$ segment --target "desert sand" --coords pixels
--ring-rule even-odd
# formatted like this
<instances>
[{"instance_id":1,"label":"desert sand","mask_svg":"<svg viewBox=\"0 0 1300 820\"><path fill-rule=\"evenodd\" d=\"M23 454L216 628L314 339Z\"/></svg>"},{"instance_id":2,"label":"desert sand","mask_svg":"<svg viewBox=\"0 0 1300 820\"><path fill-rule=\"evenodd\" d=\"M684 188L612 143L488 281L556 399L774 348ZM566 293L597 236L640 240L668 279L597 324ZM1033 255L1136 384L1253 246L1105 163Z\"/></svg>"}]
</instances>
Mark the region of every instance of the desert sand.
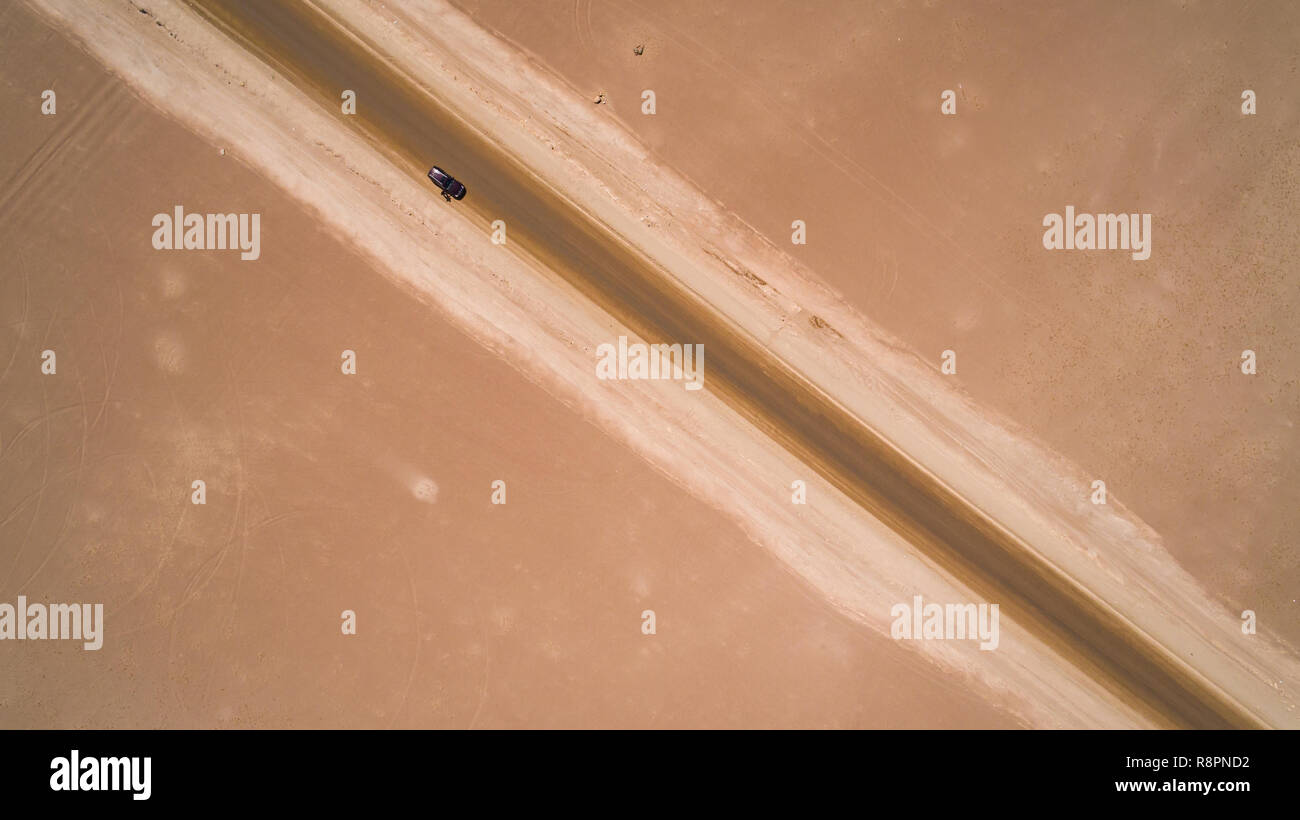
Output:
<instances>
[{"instance_id":1,"label":"desert sand","mask_svg":"<svg viewBox=\"0 0 1300 820\"><path fill-rule=\"evenodd\" d=\"M221 571L228 571L234 539L281 520L293 534L289 539L308 553L364 553L358 546L378 534L399 529L390 515L368 519L370 512L414 498L427 518L432 479L438 487L434 509L467 507L461 519L467 532L483 527L479 515L469 515L471 493L459 499L448 493L448 481L430 467L408 458L409 441L430 441L427 418L466 401L465 383L481 389L486 363L540 388L537 402L558 400L570 415L555 409L576 431L568 441L586 441L598 427L628 470L647 470L619 446L635 452L657 469L644 473L657 487L632 493L636 499L665 498L664 503L652 502L645 515L681 523L680 505L692 498L703 523L722 515L735 535L733 552L719 558L709 590L731 587L738 572L724 564L743 553L750 562L765 547L763 565L813 608L808 617L832 619L855 641L863 641L865 657L889 657L933 685L903 690L919 698L958 704L949 699L959 680L966 697L1001 705L1020 720L1035 725L1143 725L1149 719L1100 687L1063 658L1060 648L1042 644L1031 630L1019 631L1016 624L1005 624L1004 650L989 655L950 645L923 645L928 662L918 663L913 648L880 637L887 633L889 602L910 599L912 590L971 599L961 580L946 574L877 519L811 477L817 502L803 510L791 510L786 494L790 478L807 472L713 397L685 404L683 395L650 388L598 389L590 380L590 356L592 345L618 331L579 297L526 259L506 259L485 245L483 214L446 211L375 150L313 109L302 93L234 49L185 9L160 2L138 17L117 9L88 18L57 2L36 4L76 42L110 67L151 104L198 133L209 162L227 167L234 161L263 176L309 208L300 207L282 196L281 209L299 214L304 247L320 249L330 240L353 246L356 269L340 270L336 248L299 276L282 282L313 277L303 289L343 312L374 304L373 344L388 352L377 365L389 369L387 382L366 382L379 374L353 378L381 395L353 411L359 415L335 428L324 427L333 416L305 397L329 384L333 392L323 403L345 418L350 383L337 377L337 350L361 344L339 339L339 320L331 321L325 307L271 288L263 300L250 299L242 290L233 335L221 323L208 336L259 339L256 358L267 356L271 364L270 376L241 365L234 348L212 355L224 370L225 383L235 386L234 398L216 389L211 367L193 374L195 390L233 403L234 436L228 426L220 486L236 485L234 518L224 521L225 535L194 538L197 551L208 558L186 579L180 612L199 611L204 619L221 607L216 601L194 606L189 601ZM1236 602L1203 563L1171 543L1171 535L1144 518L1144 510L1129 499L1126 482L1105 473L1116 499L1106 510L1086 505L1088 480L1095 474L1093 454L1105 450L1106 440L1094 450L1062 445L1066 431L1048 422L1053 406L1081 411L1079 395L1097 396L1104 392L1081 372L1082 393L1044 391L1031 381L979 375L982 360L985 368L1007 367L1011 350L1038 361L1052 345L1007 330L1021 325L996 319L997 311L1028 316L1028 321L1085 334L1100 321L1101 309L1082 310L1080 324L1071 325L1048 306L1007 296L1006 280L1020 288L1045 287L1043 277L1030 275L1042 261L1025 262L1021 269L953 237L952 228L940 227L957 218L932 203L914 198L913 180L880 180L861 156L839 174L885 200L884 205L861 197L842 177L819 184L810 165L808 195L815 194L821 211L800 209L796 196L757 196L757 187L738 197L728 188L724 177L763 184L763 171L780 142L772 134L802 143L833 166L840 149L823 150L829 134L834 145L835 127L818 125L810 147L807 132L773 120L770 106L730 113L727 121L746 132L761 136L753 140L725 139L726 128L710 129L710 116L722 116L698 97L679 110L690 112L690 128L650 118L679 135L690 131L691 139L678 141L679 155L644 128L635 106L621 102L636 98L602 79L598 92L606 94L607 107L591 107L582 73L662 54L664 29L648 28L654 21L632 9L614 19L635 29L612 27L607 36L592 24L600 11L577 4L578 68L540 51L534 62L509 51L509 45L474 31L472 22L446 7L392 9L342 4L329 9L351 29L381 47L399 69L451 102L473 127L500 139L544 180L566 173L567 193L634 245L663 264L703 297L880 430L925 468L1014 530L1068 574L1083 580L1141 634L1152 635L1171 650L1180 662L1202 671L1271 724L1295 719L1293 696L1286 684L1295 680L1295 654L1267 634L1247 641L1236 638ZM620 700L622 712L587 709L581 695L600 674L627 673L625 666L593 656L588 669L601 671L561 686L583 709L564 715L553 706L529 713L524 704L506 712L499 725L651 724L657 719L697 726L717 724L714 706L691 693L674 702L679 710L662 719L643 702ZM531 546L538 538L538 521L552 520L552 514L574 529L553 546L560 553L580 547L580 553L555 572L569 583L587 577L608 553L591 537L602 509L614 530L625 530L635 519L621 506L584 499L580 509L533 511L516 521ZM485 435L487 429L510 429L511 440L496 445L513 455L518 440L536 433L538 422L532 409L513 406L521 389L507 384L494 400L465 407L460 434L450 437L461 446L450 459L484 463L483 451L502 441ZM244 452L266 460L278 470L287 466L274 441L296 430L285 419L302 418L300 425L313 430L314 443L288 445L313 467L302 467L302 483L275 505L266 505L260 494L245 492ZM195 436L185 430L185 417L201 419L207 411L176 398L174 381L191 372L187 359L192 344L173 330L152 337L154 365L165 372L164 388L178 416L180 432L172 431L173 448L211 446L211 435ZM414 584L434 581L429 567L388 543L376 554L405 564L388 579L376 576L369 563L343 564L345 577L364 580L376 595L390 597L405 584L410 589L404 615L420 623L421 602L438 596L437 588L420 595ZM841 701L818 694L820 709L845 705L857 719L791 714L787 711L750 712L735 721L754 725L792 723L797 725L912 723L914 704L873 709L867 718L854 694ZM863 254L833 243L871 240L871 252L894 256L894 278L886 310L877 300L859 296L850 285L859 280ZM483 536L464 563L454 563L451 584L458 591L475 579L498 585L505 574L505 564L474 563L500 549L502 536ZM427 396L427 401L400 402L385 390L410 391L417 382L426 391L421 373L464 360L475 366L462 370L461 388ZM700 591L702 635L697 624L693 638L702 641L699 681L718 680L704 656L721 641L716 596ZM438 314L451 321L464 335L454 354L439 346L430 349L424 368L413 365L413 338L423 339ZM664 114L697 69L688 60L661 59L654 81L670 91L659 98ZM468 8L526 48L533 49L528 36L558 48L562 41L546 37L546 26L509 30L510 21L519 19L481 6ZM418 679L419 659L405 658L411 664L394 713L376 711L372 697L366 721L398 721L412 693L417 697L431 688ZM486 648L490 630L466 651L477 661L483 656L472 725L482 725L488 691L485 680L499 673L502 655L490 671ZM505 666L534 675L536 664L531 658L551 645L533 634L504 650ZM368 441L358 431L373 423L377 408L391 411L383 417L382 436L406 427L409 438L387 447ZM788 223L791 208L808 220L812 237L806 247L789 250L782 222ZM961 351L962 369L957 380L939 378L933 348L940 345ZM500 624L522 623L501 592L485 593L479 600L491 610L490 619ZM1288 586L1273 587L1266 604L1253 604L1262 613L1266 632L1288 634L1277 622L1278 596ZM212 647L210 632L196 628L189 643L167 648L168 664L174 650L181 656L201 654ZM432 643L429 652L444 652L466 638L467 619L451 620L455 637L421 634ZM244 550L239 551L233 593L268 582L272 573L243 571ZM51 422L44 403L21 423L18 438L33 447L36 429ZM352 512L331 528L317 503L327 497L328 476L336 476L336 503L324 507ZM972 717L967 708L926 716L938 725L956 725L951 715L961 713L980 725L1007 718L991 711ZM631 594L622 589L597 610L608 613L611 606L641 610L633 601L645 588L639 576ZM399 286L380 291L402 304L410 317L404 324L391 317L402 311L375 303L380 276ZM643 533L638 528L632 541L661 555L673 534ZM774 639L768 657L772 667L788 662L795 639ZM643 636L633 625L624 651L644 653L663 635ZM827 258L809 255L819 246L850 254L855 266L828 264ZM338 721L328 709L307 716L272 717L289 723L319 721L323 725ZM254 387L272 387L289 407L245 397ZM55 545L67 542L72 506L64 510L63 524L43 528L52 530ZM946 314L943 300L935 294L957 292L964 311L960 317ZM1280 570L1269 563L1248 563L1245 570L1277 582ZM321 607L326 596L321 584L305 583L304 600ZM322 450L339 459L338 450L353 454L323 472L315 466ZM152 185L176 183L183 170L149 172ZM301 361L321 359L320 376L301 380ZM752 592L737 592L735 608L749 614L756 603ZM277 302L273 313L254 320L247 310L260 302ZM1007 242L1008 254L1026 254L1038 235L1028 230L1030 242ZM1159 402L1176 402L1167 391L1131 406L1160 409ZM358 674L357 667L330 654L338 677ZM460 33L459 53L452 55L440 39L450 30ZM311 509L288 514L302 519L289 525L283 511L299 509L289 499L310 499ZM47 167L48 155L15 170L16 178ZM297 355L266 347L267 328ZM48 560L29 570L32 579L67 562ZM909 24L924 27L926 21L890 20L884 26L905 33ZM388 475L389 481L368 480L360 463L377 462L370 470ZM158 254L141 243L144 267L157 267ZM609 457L592 453L574 459L573 464L601 464ZM1294 283L1279 274L1278 286L1284 299L1294 295ZM285 656L294 654L282 643L266 654L285 665ZM969 207L976 214L1002 214L985 200ZM1078 289L1052 297L1074 308L1078 303ZM1268 458L1281 458L1275 441L1257 444ZM922 152L912 138L896 148L924 153L928 159L945 151ZM162 588L137 595L155 603L168 600ZM1133 330L1120 319L1103 326L1112 334ZM428 538L427 521L412 526L412 538ZM602 39L627 50L605 58ZM322 275L341 277L333 289L318 286ZM621 80L635 87L635 70L624 65ZM643 55L632 54L626 35L646 46ZM755 214L767 207L780 221L766 223ZM186 202L196 200L193 180L184 180ZM1046 376L1059 380L1063 368L1049 361ZM788 617L787 606L772 606L774 622ZM710 76L728 76L728 62L715 64ZM742 66L743 77L763 77L760 67ZM49 155L64 143L35 140ZM156 448L160 433L152 430L140 438ZM141 229L124 226L107 237L128 236ZM769 33L789 14L766 18ZM74 236L84 236L86 219L75 219ZM909 157L898 156L890 166L901 173ZM464 687L465 669L445 680ZM103 418L83 424L81 442ZM184 508L186 490L178 492L173 513ZM860 228L863 213L876 220L870 231ZM708 37L701 21L689 28L697 37ZM209 677L202 661L194 661L195 676ZM168 204L141 208L144 220ZM33 385L12 394L33 401ZM300 564L280 556L281 573ZM321 637L322 648L340 640L336 633ZM1097 368L1095 378L1108 379L1114 368ZM124 560L139 558L138 551L120 548ZM396 643L383 646L382 657L396 655ZM1065 204L1045 197L1044 212ZM1272 422L1283 425L1289 420L1284 407ZM488 410L499 413L498 427L487 422ZM1284 392L1286 382L1258 382ZM549 436L541 439L543 453L552 453ZM940 126L931 121L920 132L935 133ZM228 148L233 156L213 155L213 148ZM1261 208L1275 207L1267 189ZM754 153L734 152L729 146L742 144ZM139 333L140 321L119 325ZM1150 468L1159 475L1171 472L1168 465ZM1244 482L1245 471L1222 480ZM1152 446L1166 447L1172 436L1156 440ZM25 543L14 558L16 567L27 550ZM880 139L899 139L899 127ZM1135 456L1131 440L1126 442L1125 456ZM609 619L597 618L600 627L612 630ZM1279 477L1275 486L1284 494L1288 485ZM222 262L244 275L239 262ZM1160 497L1166 501L1177 492L1166 488ZM1271 392L1262 397L1285 399L1285 393ZM691 162L707 164L711 178ZM921 59L925 48L911 51L912 59ZM859 683L846 673L846 689ZM153 414L138 423L156 426ZM151 474L154 458L141 459ZM780 94L798 98L786 84ZM987 393L1007 388L995 401ZM68 434L46 440L68 443ZM670 563L680 571L681 552ZM733 47L744 38L731 31ZM971 293L987 290L982 303ZM1159 451L1142 462L1158 463ZM716 56L711 50L692 48L696 53ZM825 50L821 57L830 63L833 50ZM986 183L974 189L983 195L990 188ZM43 502L42 488L29 491ZM730 96L747 101L753 92ZM831 222L828 213L850 221ZM941 273L936 266L940 260L949 267ZM219 299L214 293L196 305ZM133 524L123 532L139 536ZM989 285L989 269L999 272ZM122 396L114 378L111 391ZM26 311L17 325L26 328ZM417 651L423 645L409 634ZM594 483L608 489L607 478ZM960 136L965 125L950 129ZM1053 275L1060 277L1060 267L1053 266Z\"/></svg>"},{"instance_id":2,"label":"desert sand","mask_svg":"<svg viewBox=\"0 0 1300 820\"><path fill-rule=\"evenodd\" d=\"M1297 434L1300 285L1294 261L1300 249L1289 215L1300 209L1295 172L1300 111L1294 55L1300 11L1290 3L1184 5L1101 3L1082 13L1073 3L1037 4L1035 10L975 3L874 5L856 2L721 4L619 0L550 0L525 6L505 0L454 0L457 6L562 77L578 94L606 93L606 110L650 150L822 278L850 304L937 368L943 349L958 352L960 388L1105 482L1113 495L1161 535L1164 547L1230 610L1252 609L1293 644L1300 640L1300 559L1294 534L1300 526L1300 463ZM1143 265L1118 255L1046 256L1036 246L1040 218L1069 204L1158 213L1155 258ZM1237 372L1244 348L1268 359L1251 380ZM956 91L957 116L939 118L940 93ZM1262 101L1255 118L1239 113L1244 88ZM808 244L792 246L790 222L807 222ZM644 89L656 91L656 115L640 113Z\"/></svg>"},{"instance_id":3,"label":"desert sand","mask_svg":"<svg viewBox=\"0 0 1300 820\"><path fill-rule=\"evenodd\" d=\"M855 625L730 523L389 281L322 227L318 218L236 158L165 118L33 13L11 5L0 19L5 47L6 153L3 246L16 250L4 265L0 397L1 598L105 602L106 648L95 653L67 644L1 642L0 726L66 727L943 726L1011 726L1014 718L910 650ZM179 198L196 208L262 211L266 250L256 263L222 252L172 254L149 246L149 219ZM47 85L57 89L58 115L44 118L36 102ZM343 609L359 614L356 639L339 634ZM57 350L57 376L40 374L40 350ZM341 375L339 354L358 350L358 376ZM207 505L189 503L194 478L207 480ZM491 481L507 481L507 505L491 506ZM640 634L645 607L659 615L657 635Z\"/></svg>"}]
</instances>

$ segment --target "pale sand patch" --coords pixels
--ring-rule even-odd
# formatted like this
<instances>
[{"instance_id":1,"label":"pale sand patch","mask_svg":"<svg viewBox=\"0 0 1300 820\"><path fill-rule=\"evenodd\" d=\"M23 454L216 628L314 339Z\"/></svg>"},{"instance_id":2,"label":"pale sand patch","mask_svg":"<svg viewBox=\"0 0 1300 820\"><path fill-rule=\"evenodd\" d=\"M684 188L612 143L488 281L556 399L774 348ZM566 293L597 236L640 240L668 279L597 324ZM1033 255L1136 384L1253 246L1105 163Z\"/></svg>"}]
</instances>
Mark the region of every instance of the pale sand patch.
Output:
<instances>
[{"instance_id":1,"label":"pale sand patch","mask_svg":"<svg viewBox=\"0 0 1300 820\"><path fill-rule=\"evenodd\" d=\"M425 477L421 477L412 484L412 493L416 499L425 503L430 504L436 503L438 494L438 486L431 478Z\"/></svg>"}]
</instances>

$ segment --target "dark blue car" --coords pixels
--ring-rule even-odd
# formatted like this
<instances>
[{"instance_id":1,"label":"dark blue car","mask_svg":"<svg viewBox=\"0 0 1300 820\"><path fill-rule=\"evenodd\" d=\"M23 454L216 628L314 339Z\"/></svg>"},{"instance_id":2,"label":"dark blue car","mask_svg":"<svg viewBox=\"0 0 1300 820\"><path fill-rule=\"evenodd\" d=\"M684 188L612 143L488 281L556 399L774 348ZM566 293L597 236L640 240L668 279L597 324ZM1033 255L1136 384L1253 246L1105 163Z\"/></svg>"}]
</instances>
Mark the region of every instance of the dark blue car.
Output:
<instances>
[{"instance_id":1,"label":"dark blue car","mask_svg":"<svg viewBox=\"0 0 1300 820\"><path fill-rule=\"evenodd\" d=\"M439 187L444 198L449 201L453 198L457 200L463 199L467 191L466 186L436 166L430 169L428 176L433 183Z\"/></svg>"}]
</instances>

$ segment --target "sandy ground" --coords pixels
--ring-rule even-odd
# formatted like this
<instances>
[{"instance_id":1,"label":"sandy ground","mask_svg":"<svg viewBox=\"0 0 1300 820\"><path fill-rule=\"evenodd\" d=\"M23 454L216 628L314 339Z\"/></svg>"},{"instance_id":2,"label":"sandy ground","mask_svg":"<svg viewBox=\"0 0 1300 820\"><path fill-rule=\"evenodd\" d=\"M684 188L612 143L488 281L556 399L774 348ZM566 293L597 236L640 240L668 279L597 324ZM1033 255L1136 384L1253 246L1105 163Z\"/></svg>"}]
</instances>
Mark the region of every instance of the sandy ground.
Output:
<instances>
[{"instance_id":1,"label":"sandy ground","mask_svg":"<svg viewBox=\"0 0 1300 820\"><path fill-rule=\"evenodd\" d=\"M452 0L479 22L521 48L587 98L606 93L606 110L665 162L812 269L851 305L936 368L943 349L957 351L960 387L1087 471L1163 537L1164 546L1229 610L1253 609L1270 629L1300 644L1300 544L1300 440L1297 436L1300 287L1295 265L1300 239L1286 215L1300 210L1296 39L1300 12L1293 3L1230 4L1094 4L1083 14L1072 4L872 4L844 0L808 5L784 0L736 5L624 0ZM1136 263L1122 254L1047 254L1039 246L1041 217L1068 204L1097 211L1153 212L1156 242L1151 260ZM1254 349L1264 364L1251 379L1237 370L1242 349ZM1250 88L1260 101L1256 117L1240 115L1241 91ZM940 93L957 92L958 116L939 115ZM791 245L792 220L807 222L807 245ZM643 90L656 93L655 115L641 113Z\"/></svg>"},{"instance_id":2,"label":"sandy ground","mask_svg":"<svg viewBox=\"0 0 1300 820\"><path fill-rule=\"evenodd\" d=\"M247 159L293 194L312 203L337 234L363 247L388 275L411 284L482 343L505 353L514 364L547 376L548 389L572 401L576 391L581 410L668 474L724 511L810 583L817 593L877 630L883 618L879 605L928 583L961 594L952 579L943 580L869 522L841 509L833 498L791 521L787 504L784 511L761 499L774 483L783 488L793 468L761 445L727 428L725 414L706 404L685 410L695 441L683 452L680 441L657 440L638 431L663 418L684 418L672 398L639 394L634 405L618 405L627 395L597 395L563 368L581 361L580 355L565 361L565 346L523 345L524 358L519 358L518 340L531 326L518 315L501 313L527 303L527 297L555 296L525 274L494 260L491 273L509 294L509 300L471 300L473 280L426 269L392 233L433 231L443 242L459 241L481 257L481 250L467 241L463 225L453 225L417 202L408 183L392 180L345 141L306 117L292 120L304 131L297 154L285 154L290 135L265 130L245 101L227 105L212 89L214 84L249 81L249 93L261 105L291 102L269 77L238 66L238 57L215 50L217 72L204 60L199 31L183 27L168 29L147 43L136 31L125 48L100 54L147 91L152 101L216 139L226 133L248 153ZM727 282L698 277L692 284L756 328L774 316L771 344L812 372L818 372L807 351L827 352L831 363L859 361L869 368L886 364L885 372L852 375L841 392L877 422L885 421L930 464L943 467L966 484L959 489L986 507L1000 507L1028 531L1060 537L1068 547L1053 554L1075 571L1107 587L1109 598L1148 629L1165 629L1162 638L1178 645L1180 651L1209 647L1226 656L1229 676L1244 674L1275 688L1284 681L1269 673L1288 666L1260 648L1260 671L1237 665L1233 656L1258 650L1230 645L1234 614L1226 608L1215 611L1163 559L1157 534L1127 520L1118 504L1114 513L1091 510L1070 515L1070 505L1079 506L1078 477L1004 429L981 420L965 405L947 397L912 371L933 365L903 349L892 359L887 356L860 357L874 337L860 326L850 303L827 304L797 276L782 271L787 257L745 245L728 229L712 236L727 257L734 255L765 279L761 298L727 291ZM964 668L988 686L1017 694L1017 711L1044 725L1127 725L1135 720L1064 669L1028 636L1015 636L995 658L974 660L949 647L926 646L928 654ZM597 175L590 181L578 178L575 197L600 184L617 193L616 202L635 210L652 234L637 234L637 242L694 262L720 248L668 247L675 238L709 235L699 226L726 227L706 205L693 205L692 195L668 177L653 176L653 199L647 203L647 191L620 186L616 174ZM480 115L480 124L495 115L505 122L516 116L508 83L536 81L507 59L479 61L478 65L499 68L495 76L450 77L457 68L444 62L440 69L450 78L439 78L438 51L420 50L421 37L429 34L427 13L446 23L436 5L432 12L409 8L401 20L415 29L402 26L370 34L398 50L413 43L410 66L422 63L420 73L469 110L476 97L495 111ZM602 130L598 119L610 117L607 107L576 114L566 101L547 98L546 86L532 84L532 95L546 100L524 127L500 136L518 143L519 134L555 137L550 149L571 158L597 145L609 167L627 175L637 154ZM314 153L319 148L369 185L382 189L384 204L405 215L396 219L377 215L367 201L339 215L339 197L321 196L342 184ZM579 352L593 337L592 327L559 300L537 298L550 312L536 319L553 333ZM826 334L807 333L809 307L830 319L841 344L825 344ZM200 57L182 71L159 72L160 47L178 56L187 50ZM92 45L100 49L116 24L107 12ZM462 43L469 54L501 56L469 35ZM546 153L517 143L521 155L543 168ZM617 221L626 217L606 210L601 215L629 237L635 232ZM1288 710L1289 693L1267 707L1274 718ZM875 406L861 398L864 384L882 395ZM540 116L564 111L554 128ZM738 270L715 255L712 268ZM1007 493L1015 478L1030 491ZM777 315L774 305L797 319L802 332L788 318ZM183 15L170 15L166 23L181 26ZM822 380L835 368L829 365L816 375ZM180 102L202 98L200 109ZM483 328L496 318L497 335ZM356 20L359 30L379 20ZM969 430L981 430L985 437L972 440ZM894 381L904 381L911 392L900 390ZM962 463L978 469L951 470ZM1233 686L1255 686L1244 678ZM308 171L325 171L319 180ZM655 212L654 203L669 203Z\"/></svg>"},{"instance_id":3,"label":"sandy ground","mask_svg":"<svg viewBox=\"0 0 1300 820\"><path fill-rule=\"evenodd\" d=\"M747 226L702 197L700 190L645 154L638 140L580 94L552 93L553 76L491 42L440 4L372 3L370 13L354 5L329 3L333 13L400 63L432 93L451 100L485 132L618 233L667 267L700 297L721 310L870 425L973 504L1013 530L1060 571L1079 581L1133 625L1169 649L1168 662L1197 667L1238 698L1267 713L1266 722L1288 725L1297 719L1293 683L1300 678L1294 652L1264 637L1242 636L1238 611L1211 598L1170 556L1160 536L1112 495L1109 506L1096 507L1085 501L1093 474L1051 450L1017 424L957 391L903 343L822 288L818 278L796 259L751 234ZM870 575L898 578L908 555L889 556L874 537L850 548L857 573L827 562L837 548L829 544L791 562L829 596L875 624L881 601L870 588ZM1011 673L1021 694L1035 688L1034 672L1022 667ZM1059 693L1050 697L1058 710L1065 699Z\"/></svg>"},{"instance_id":4,"label":"sandy ground","mask_svg":"<svg viewBox=\"0 0 1300 820\"><path fill-rule=\"evenodd\" d=\"M170 122L23 7L7 6L1 17L5 158L0 244L9 249L0 280L0 545L0 600L104 601L108 636L99 653L52 643L0 643L0 724L7 727L288 726L1009 726L1014 721L958 678L845 617L734 526L394 285L322 228L317 217L236 159ZM251 263L222 252L160 253L149 246L151 216L179 201L194 210L257 211L264 215L263 257ZM359 351L358 376L339 373L340 350ZM58 115L40 116L40 90L57 90ZM507 505L489 504L491 480L507 480ZM358 612L358 636L339 633L344 608ZM642 636L640 612L656 609L659 634ZM57 351L58 374L40 375L39 353ZM206 506L188 503L194 478L208 482Z\"/></svg>"}]
</instances>

